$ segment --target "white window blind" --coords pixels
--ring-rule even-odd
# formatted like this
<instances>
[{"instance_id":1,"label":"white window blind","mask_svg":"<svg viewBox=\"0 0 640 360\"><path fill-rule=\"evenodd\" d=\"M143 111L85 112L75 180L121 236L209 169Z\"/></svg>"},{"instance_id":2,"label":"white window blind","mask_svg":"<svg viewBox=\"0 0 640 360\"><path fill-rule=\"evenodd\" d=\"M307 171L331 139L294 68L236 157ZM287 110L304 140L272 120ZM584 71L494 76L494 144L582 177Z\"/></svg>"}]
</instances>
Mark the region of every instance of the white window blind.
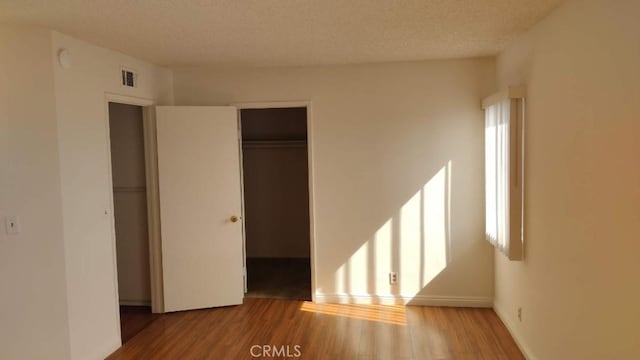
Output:
<instances>
[{"instance_id":1,"label":"white window blind","mask_svg":"<svg viewBox=\"0 0 640 360\"><path fill-rule=\"evenodd\" d=\"M522 225L523 209L523 176L524 172L523 161L523 123L524 106L523 91L518 88L510 88L507 92L494 95L483 102L485 113L485 230L487 240L512 260L521 260L523 256L523 229Z\"/></svg>"}]
</instances>

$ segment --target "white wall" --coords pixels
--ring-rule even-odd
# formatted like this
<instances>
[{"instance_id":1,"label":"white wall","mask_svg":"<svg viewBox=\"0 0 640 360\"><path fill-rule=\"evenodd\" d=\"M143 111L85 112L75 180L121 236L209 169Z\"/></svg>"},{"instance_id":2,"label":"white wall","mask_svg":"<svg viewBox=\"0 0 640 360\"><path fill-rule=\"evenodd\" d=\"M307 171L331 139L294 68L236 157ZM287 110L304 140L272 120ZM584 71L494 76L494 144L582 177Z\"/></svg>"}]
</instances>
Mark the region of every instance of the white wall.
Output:
<instances>
[{"instance_id":1,"label":"white wall","mask_svg":"<svg viewBox=\"0 0 640 360\"><path fill-rule=\"evenodd\" d=\"M55 93L60 161L60 169L64 231L71 355L71 359L92 359L103 358L120 345L119 331L116 272L114 254L111 178L109 171L108 128L105 92L151 99L160 104L170 104L172 99L172 77L169 71L115 52L86 43L55 32L49 54L54 60ZM134 89L121 88L120 83L120 71L121 65L139 71L139 86ZM62 69L55 60L56 54L60 48L69 49L74 62L70 69Z\"/></svg>"},{"instance_id":2,"label":"white wall","mask_svg":"<svg viewBox=\"0 0 640 360\"><path fill-rule=\"evenodd\" d=\"M307 68L237 69L188 68L174 70L176 103L183 105L222 105L236 102L312 100L312 140L315 188L316 290L319 300L342 301L349 299L392 299L397 296L429 302L443 301L474 304L491 304L493 292L493 250L483 239L483 192L482 181L483 116L479 100L495 89L495 64L493 59L473 59L469 60ZM392 287L388 285L388 271L399 271L400 285Z\"/></svg>"},{"instance_id":3,"label":"white wall","mask_svg":"<svg viewBox=\"0 0 640 360\"><path fill-rule=\"evenodd\" d=\"M527 84L525 210L525 262L510 262L496 252L496 309L512 328L513 333L533 359L640 359L640 280L640 240L640 31L640 1L583 0L567 2L529 32L513 43L497 60L500 85ZM518 323L516 315L518 306L523 307L523 321Z\"/></svg>"},{"instance_id":4,"label":"white wall","mask_svg":"<svg viewBox=\"0 0 640 360\"><path fill-rule=\"evenodd\" d=\"M118 292L121 305L149 305L151 301L150 286L149 249L145 165L143 124L142 117L142 107L111 102L109 106L110 142L114 199L114 211L118 281Z\"/></svg>"},{"instance_id":5,"label":"white wall","mask_svg":"<svg viewBox=\"0 0 640 360\"><path fill-rule=\"evenodd\" d=\"M0 31L0 289L0 359L64 359L69 357L69 345L62 219L56 126L53 70L50 59L51 32L41 29L1 26ZM19 215L23 231L18 235L5 235L4 220L5 215Z\"/></svg>"}]
</instances>

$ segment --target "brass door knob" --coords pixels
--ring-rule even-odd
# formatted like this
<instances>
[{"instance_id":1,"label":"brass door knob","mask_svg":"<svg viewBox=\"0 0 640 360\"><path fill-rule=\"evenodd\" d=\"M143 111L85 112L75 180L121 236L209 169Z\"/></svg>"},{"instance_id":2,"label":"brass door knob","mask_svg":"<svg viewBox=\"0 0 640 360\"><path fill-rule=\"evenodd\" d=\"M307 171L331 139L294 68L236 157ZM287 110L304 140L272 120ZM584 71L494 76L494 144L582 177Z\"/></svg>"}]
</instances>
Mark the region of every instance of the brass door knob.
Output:
<instances>
[{"instance_id":1,"label":"brass door knob","mask_svg":"<svg viewBox=\"0 0 640 360\"><path fill-rule=\"evenodd\" d=\"M240 219L236 216L234 215L230 217L230 221L234 223L238 221Z\"/></svg>"}]
</instances>

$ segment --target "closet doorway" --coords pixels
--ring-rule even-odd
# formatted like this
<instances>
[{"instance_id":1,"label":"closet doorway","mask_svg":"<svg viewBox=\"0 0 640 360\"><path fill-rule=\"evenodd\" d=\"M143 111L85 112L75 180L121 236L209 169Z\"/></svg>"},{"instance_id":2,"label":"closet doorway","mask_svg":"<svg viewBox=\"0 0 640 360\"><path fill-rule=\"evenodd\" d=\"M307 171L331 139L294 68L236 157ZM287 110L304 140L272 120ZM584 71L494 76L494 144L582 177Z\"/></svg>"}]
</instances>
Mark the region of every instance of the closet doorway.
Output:
<instances>
[{"instance_id":1,"label":"closet doorway","mask_svg":"<svg viewBox=\"0 0 640 360\"><path fill-rule=\"evenodd\" d=\"M240 110L244 201L245 248L247 279L246 297L281 298L303 300L311 300L311 265L310 213L308 147L307 107L283 107L279 108L248 108Z\"/></svg>"},{"instance_id":2,"label":"closet doorway","mask_svg":"<svg viewBox=\"0 0 640 360\"><path fill-rule=\"evenodd\" d=\"M113 192L118 283L122 344L126 342L157 318L158 315L151 313L151 295L146 185L143 118L143 108L139 106L108 102L110 152Z\"/></svg>"}]
</instances>

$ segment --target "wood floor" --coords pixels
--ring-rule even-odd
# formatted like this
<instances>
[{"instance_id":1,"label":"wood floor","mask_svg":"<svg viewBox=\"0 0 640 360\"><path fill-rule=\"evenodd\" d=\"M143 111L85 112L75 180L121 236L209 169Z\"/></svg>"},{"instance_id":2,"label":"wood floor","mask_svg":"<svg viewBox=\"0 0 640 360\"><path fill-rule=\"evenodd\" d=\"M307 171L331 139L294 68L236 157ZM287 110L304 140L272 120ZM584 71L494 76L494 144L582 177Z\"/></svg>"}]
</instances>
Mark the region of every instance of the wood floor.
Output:
<instances>
[{"instance_id":1,"label":"wood floor","mask_svg":"<svg viewBox=\"0 0 640 360\"><path fill-rule=\"evenodd\" d=\"M128 306L120 305L121 340L123 344L127 342L155 320L162 315L151 313L151 307L147 306Z\"/></svg>"},{"instance_id":2,"label":"wood floor","mask_svg":"<svg viewBox=\"0 0 640 360\"><path fill-rule=\"evenodd\" d=\"M247 258L247 292L244 297L270 298L303 300L311 300L311 281L310 258Z\"/></svg>"},{"instance_id":3,"label":"wood floor","mask_svg":"<svg viewBox=\"0 0 640 360\"><path fill-rule=\"evenodd\" d=\"M287 358L314 359L425 359L461 359L468 360L491 359L524 359L507 330L491 309L480 309L402 306L318 304L304 301L273 299L247 298L243 305L230 307L163 314L107 359L283 359Z\"/></svg>"}]
</instances>

